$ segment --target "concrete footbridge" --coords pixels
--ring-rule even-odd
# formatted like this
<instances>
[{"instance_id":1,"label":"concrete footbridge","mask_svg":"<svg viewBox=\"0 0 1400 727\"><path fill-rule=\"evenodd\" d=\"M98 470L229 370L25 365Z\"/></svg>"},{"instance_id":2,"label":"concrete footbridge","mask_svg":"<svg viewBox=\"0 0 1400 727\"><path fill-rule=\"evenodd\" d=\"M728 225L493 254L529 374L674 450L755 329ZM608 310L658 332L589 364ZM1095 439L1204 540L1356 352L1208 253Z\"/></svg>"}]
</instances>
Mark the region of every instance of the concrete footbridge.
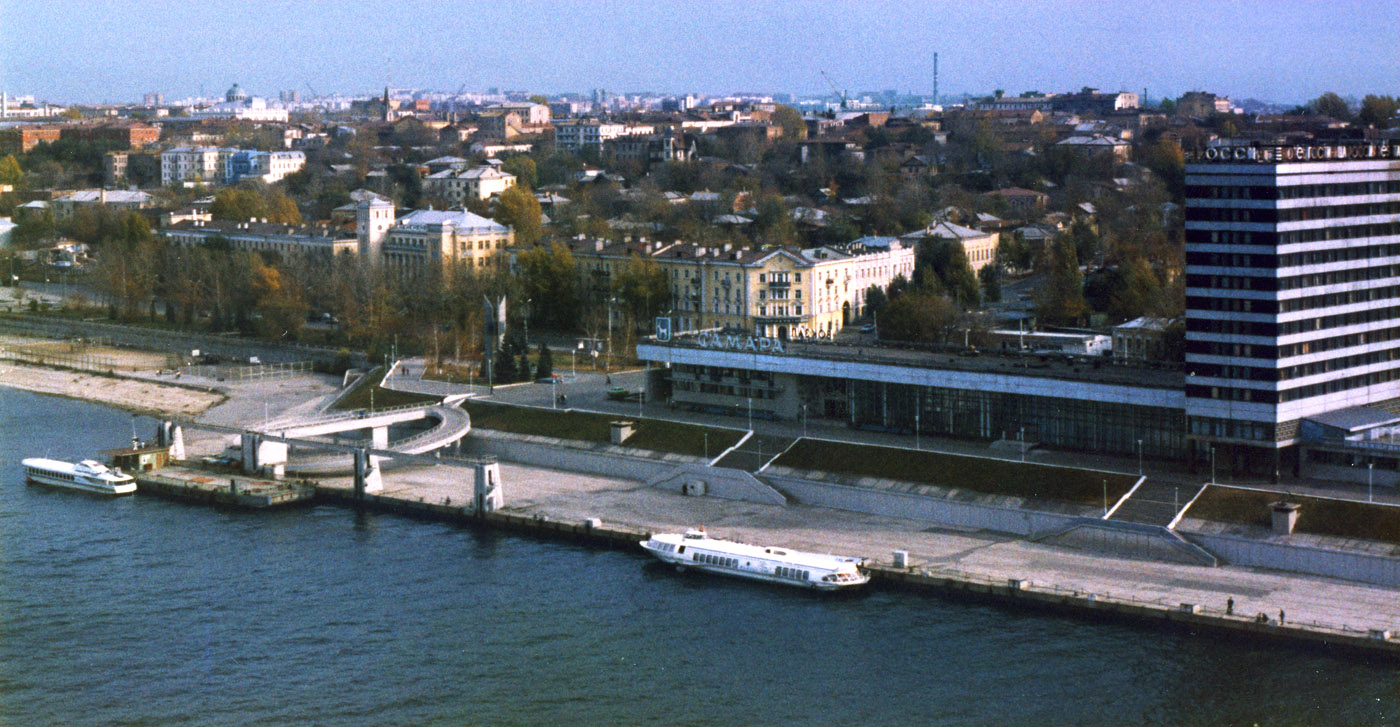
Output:
<instances>
[{"instance_id":1,"label":"concrete footbridge","mask_svg":"<svg viewBox=\"0 0 1400 727\"><path fill-rule=\"evenodd\" d=\"M458 405L464 396L447 397L441 404L414 404L382 409L353 411L282 417L248 429L250 434L296 441L300 452L288 451L284 465L286 471L302 474L327 474L351 471L353 467L343 455L312 446L306 452L308 440L325 444L346 443L338 435L366 430L371 434L364 440L370 449L408 455L421 455L452 445L467 435L471 428L469 414ZM433 427L390 441L390 427L421 421L436 421Z\"/></svg>"}]
</instances>

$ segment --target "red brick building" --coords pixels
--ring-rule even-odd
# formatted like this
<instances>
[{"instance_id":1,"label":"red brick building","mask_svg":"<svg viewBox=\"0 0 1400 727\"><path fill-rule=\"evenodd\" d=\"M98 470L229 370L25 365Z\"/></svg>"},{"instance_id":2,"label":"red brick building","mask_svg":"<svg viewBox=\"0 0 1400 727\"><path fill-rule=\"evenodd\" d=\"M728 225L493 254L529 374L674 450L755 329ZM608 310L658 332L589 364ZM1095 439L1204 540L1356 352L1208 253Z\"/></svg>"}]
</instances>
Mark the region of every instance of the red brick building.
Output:
<instances>
[{"instance_id":1,"label":"red brick building","mask_svg":"<svg viewBox=\"0 0 1400 727\"><path fill-rule=\"evenodd\" d=\"M93 141L100 140L116 142L126 148L140 149L159 141L160 131L157 127L137 122L96 125L70 126L61 129L63 138L73 138L85 141Z\"/></svg>"},{"instance_id":2,"label":"red brick building","mask_svg":"<svg viewBox=\"0 0 1400 727\"><path fill-rule=\"evenodd\" d=\"M60 139L62 130L58 127L23 126L0 130L0 152L7 153L22 153L30 150L41 143L51 143Z\"/></svg>"}]
</instances>

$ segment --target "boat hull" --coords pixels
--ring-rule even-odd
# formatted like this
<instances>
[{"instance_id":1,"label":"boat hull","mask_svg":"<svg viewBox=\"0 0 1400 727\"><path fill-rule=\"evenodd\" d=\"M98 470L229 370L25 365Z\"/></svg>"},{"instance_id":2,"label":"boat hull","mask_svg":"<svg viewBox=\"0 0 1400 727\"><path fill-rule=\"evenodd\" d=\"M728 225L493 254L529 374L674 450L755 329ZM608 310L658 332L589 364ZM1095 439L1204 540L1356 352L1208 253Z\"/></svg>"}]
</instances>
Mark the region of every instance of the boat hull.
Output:
<instances>
[{"instance_id":1,"label":"boat hull","mask_svg":"<svg viewBox=\"0 0 1400 727\"><path fill-rule=\"evenodd\" d=\"M114 484L100 484L78 481L71 481L59 479L52 476L38 473L30 473L27 478L30 482L59 488L106 496L117 496L135 494L137 487L134 481Z\"/></svg>"}]
</instances>

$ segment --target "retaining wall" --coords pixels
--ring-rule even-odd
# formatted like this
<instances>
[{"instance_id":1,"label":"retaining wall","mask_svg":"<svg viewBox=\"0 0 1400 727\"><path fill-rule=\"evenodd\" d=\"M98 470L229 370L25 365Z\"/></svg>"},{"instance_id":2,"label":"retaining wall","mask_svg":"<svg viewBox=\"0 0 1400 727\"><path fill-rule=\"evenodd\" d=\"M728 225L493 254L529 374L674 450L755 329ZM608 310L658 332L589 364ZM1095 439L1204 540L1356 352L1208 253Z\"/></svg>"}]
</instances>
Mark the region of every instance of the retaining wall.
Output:
<instances>
[{"instance_id":1,"label":"retaining wall","mask_svg":"<svg viewBox=\"0 0 1400 727\"><path fill-rule=\"evenodd\" d=\"M1341 579L1394 588L1400 586L1400 559L1378 555L1325 549L1303 545L1270 542L1232 535L1191 532L1179 530L1179 534L1215 554L1231 565L1258 567Z\"/></svg>"},{"instance_id":2,"label":"retaining wall","mask_svg":"<svg viewBox=\"0 0 1400 727\"><path fill-rule=\"evenodd\" d=\"M1058 513L947 499L814 481L786 476L764 474L760 479L806 504L878 515L923 520L947 526L989 530L1025 536L1072 525L1080 520L1081 514Z\"/></svg>"},{"instance_id":3,"label":"retaining wall","mask_svg":"<svg viewBox=\"0 0 1400 727\"><path fill-rule=\"evenodd\" d=\"M651 486L681 493L689 483L703 482L705 496L773 504L786 504L786 497L746 472L728 468L708 467L698 458L672 454L659 454L654 457L628 454L626 448L602 444L572 443L540 437L532 437L493 431L473 430L474 436L461 440L463 453L471 455L493 455L501 460L554 469L577 472L612 478L639 480Z\"/></svg>"},{"instance_id":4,"label":"retaining wall","mask_svg":"<svg viewBox=\"0 0 1400 727\"><path fill-rule=\"evenodd\" d=\"M704 495L721 498L777 505L787 505L787 499L784 495L745 471L731 468L713 467L702 464L687 464L673 467L667 474L646 483L650 486L682 494L692 494L695 483L703 483Z\"/></svg>"}]
</instances>

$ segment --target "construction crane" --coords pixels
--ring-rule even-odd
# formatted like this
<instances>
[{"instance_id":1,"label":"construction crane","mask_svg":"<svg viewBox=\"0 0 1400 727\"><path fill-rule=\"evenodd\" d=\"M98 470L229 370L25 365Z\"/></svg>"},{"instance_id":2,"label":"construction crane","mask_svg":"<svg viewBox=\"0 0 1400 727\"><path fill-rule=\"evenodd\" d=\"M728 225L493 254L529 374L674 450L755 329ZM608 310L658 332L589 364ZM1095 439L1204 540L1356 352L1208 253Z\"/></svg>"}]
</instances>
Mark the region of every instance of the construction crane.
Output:
<instances>
[{"instance_id":1,"label":"construction crane","mask_svg":"<svg viewBox=\"0 0 1400 727\"><path fill-rule=\"evenodd\" d=\"M312 97L315 98L319 97L320 95L311 85L307 80L305 84L312 94Z\"/></svg>"},{"instance_id":2,"label":"construction crane","mask_svg":"<svg viewBox=\"0 0 1400 727\"><path fill-rule=\"evenodd\" d=\"M819 69L820 73L830 86L835 94L840 98L840 109L846 110L848 106L846 93L838 88L829 75L823 70Z\"/></svg>"}]
</instances>

